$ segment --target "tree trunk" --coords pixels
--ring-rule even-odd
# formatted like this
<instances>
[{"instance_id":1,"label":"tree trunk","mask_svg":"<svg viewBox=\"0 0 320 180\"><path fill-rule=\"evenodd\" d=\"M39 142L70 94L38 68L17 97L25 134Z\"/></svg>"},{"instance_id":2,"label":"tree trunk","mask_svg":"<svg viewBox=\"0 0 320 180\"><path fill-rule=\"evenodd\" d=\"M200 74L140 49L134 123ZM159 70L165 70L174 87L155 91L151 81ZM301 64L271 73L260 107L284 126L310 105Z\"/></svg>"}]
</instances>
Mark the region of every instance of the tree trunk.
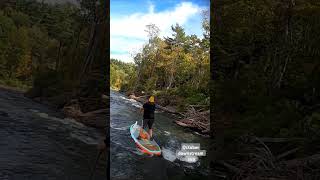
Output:
<instances>
[{"instance_id":1,"label":"tree trunk","mask_svg":"<svg viewBox=\"0 0 320 180\"><path fill-rule=\"evenodd\" d=\"M108 65L110 64L109 59L109 27L107 19L108 11L107 6L106 4L102 5L96 7L96 16L93 27L94 28L93 32L88 49L88 53L85 61L86 63L82 70L83 74L81 75L80 88L78 94L78 100L80 107L83 112L87 112L108 107L107 106L107 101L102 100L103 94L108 94L109 85L107 80L109 79L108 74L109 74Z\"/></svg>"},{"instance_id":2,"label":"tree trunk","mask_svg":"<svg viewBox=\"0 0 320 180\"><path fill-rule=\"evenodd\" d=\"M279 88L281 87L281 83L285 73L286 73L287 68L289 61L290 63L291 57L291 51L290 51L292 43L292 28L291 30L292 21L291 23L292 17L292 10L295 4L295 0L290 0L289 2L288 0L287 8L285 28L285 36L286 46L285 48L286 56L284 64L279 76L279 79L277 83L277 88Z\"/></svg>"},{"instance_id":3,"label":"tree trunk","mask_svg":"<svg viewBox=\"0 0 320 180\"><path fill-rule=\"evenodd\" d=\"M169 82L168 87L167 85L167 90L171 88L173 81L174 77L173 68L172 68L170 73Z\"/></svg>"},{"instance_id":4,"label":"tree trunk","mask_svg":"<svg viewBox=\"0 0 320 180\"><path fill-rule=\"evenodd\" d=\"M73 50L73 57L71 63L75 66L72 71L72 78L76 79L78 78L77 76L79 72L80 71L78 71L81 66L81 64L79 67L78 59L79 61L80 51L80 37L82 30L83 24L81 24L79 28L78 34L76 35L77 37L75 46Z\"/></svg>"},{"instance_id":5,"label":"tree trunk","mask_svg":"<svg viewBox=\"0 0 320 180\"><path fill-rule=\"evenodd\" d=\"M171 71L170 69L171 73L170 71L169 83L166 89L167 89L167 90L171 88L174 80L174 74L175 76L174 71L176 65L176 61L175 58L173 64L172 62Z\"/></svg>"},{"instance_id":6,"label":"tree trunk","mask_svg":"<svg viewBox=\"0 0 320 180\"><path fill-rule=\"evenodd\" d=\"M156 65L156 62L153 62L150 76L152 78L153 77Z\"/></svg>"},{"instance_id":7,"label":"tree trunk","mask_svg":"<svg viewBox=\"0 0 320 180\"><path fill-rule=\"evenodd\" d=\"M138 74L137 79L134 86L133 91L134 92L135 92L140 81L141 75L142 66L142 62L141 62L138 67Z\"/></svg>"},{"instance_id":8,"label":"tree trunk","mask_svg":"<svg viewBox=\"0 0 320 180\"><path fill-rule=\"evenodd\" d=\"M58 71L60 62L60 56L62 47L62 43L60 40L59 44L58 55L57 54L56 66L55 67L56 71Z\"/></svg>"},{"instance_id":9,"label":"tree trunk","mask_svg":"<svg viewBox=\"0 0 320 180\"><path fill-rule=\"evenodd\" d=\"M217 2L217 0L212 0L211 7L213 10L213 19L214 23L212 24L214 24L219 28L221 25L221 20L217 10L217 5L218 7Z\"/></svg>"}]
</instances>

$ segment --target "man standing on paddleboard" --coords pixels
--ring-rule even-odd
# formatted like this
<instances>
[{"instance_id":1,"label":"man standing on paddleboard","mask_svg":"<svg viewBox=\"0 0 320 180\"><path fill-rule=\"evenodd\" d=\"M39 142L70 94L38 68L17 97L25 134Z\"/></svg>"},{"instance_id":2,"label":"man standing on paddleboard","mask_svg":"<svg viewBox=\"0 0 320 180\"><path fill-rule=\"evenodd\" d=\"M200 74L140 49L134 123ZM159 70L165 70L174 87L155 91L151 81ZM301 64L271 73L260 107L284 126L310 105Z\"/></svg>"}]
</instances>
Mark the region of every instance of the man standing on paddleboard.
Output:
<instances>
[{"instance_id":1,"label":"man standing on paddleboard","mask_svg":"<svg viewBox=\"0 0 320 180\"><path fill-rule=\"evenodd\" d=\"M152 126L154 122L154 114L156 106L155 105L155 100L154 96L149 96L148 100L143 106L143 108L141 108L141 112L143 112L143 129L145 129L147 125L149 129L148 132L150 136L151 139L152 137ZM141 136L141 133L140 134Z\"/></svg>"}]
</instances>

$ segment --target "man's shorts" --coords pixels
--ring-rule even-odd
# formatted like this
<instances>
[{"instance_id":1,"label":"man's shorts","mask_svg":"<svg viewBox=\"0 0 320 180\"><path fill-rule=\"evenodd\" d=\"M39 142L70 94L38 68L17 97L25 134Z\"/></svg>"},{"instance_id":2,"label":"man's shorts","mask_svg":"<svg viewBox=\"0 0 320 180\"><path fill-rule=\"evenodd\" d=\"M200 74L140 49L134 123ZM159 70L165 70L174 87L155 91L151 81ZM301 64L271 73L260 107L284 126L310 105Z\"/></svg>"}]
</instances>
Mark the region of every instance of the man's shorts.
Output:
<instances>
[{"instance_id":1,"label":"man's shorts","mask_svg":"<svg viewBox=\"0 0 320 180\"><path fill-rule=\"evenodd\" d=\"M152 126L154 122L154 119L143 119L143 129L145 129L145 128L148 124L148 128L151 129L152 129Z\"/></svg>"}]
</instances>

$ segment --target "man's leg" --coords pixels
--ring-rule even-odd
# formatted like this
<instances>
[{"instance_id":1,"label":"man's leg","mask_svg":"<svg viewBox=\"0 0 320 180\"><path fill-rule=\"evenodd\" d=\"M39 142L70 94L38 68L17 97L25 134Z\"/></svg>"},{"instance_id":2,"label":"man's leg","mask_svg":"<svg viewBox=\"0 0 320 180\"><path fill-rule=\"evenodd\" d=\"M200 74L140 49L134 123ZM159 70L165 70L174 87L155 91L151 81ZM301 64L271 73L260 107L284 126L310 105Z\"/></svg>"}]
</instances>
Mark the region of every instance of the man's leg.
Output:
<instances>
[{"instance_id":1,"label":"man's leg","mask_svg":"<svg viewBox=\"0 0 320 180\"><path fill-rule=\"evenodd\" d=\"M152 128L154 120L155 119L149 119L148 121L148 125L149 129L148 132L150 136L151 139L153 134Z\"/></svg>"},{"instance_id":2,"label":"man's leg","mask_svg":"<svg viewBox=\"0 0 320 180\"><path fill-rule=\"evenodd\" d=\"M143 139L147 138L147 136L144 132L143 134L143 128L145 130L147 125L148 126L149 126L149 122L148 124L149 119L143 119L143 124L140 130L139 137L138 139Z\"/></svg>"},{"instance_id":3,"label":"man's leg","mask_svg":"<svg viewBox=\"0 0 320 180\"><path fill-rule=\"evenodd\" d=\"M143 123L142 128L145 129L147 127L148 123L148 119L143 119Z\"/></svg>"},{"instance_id":4,"label":"man's leg","mask_svg":"<svg viewBox=\"0 0 320 180\"><path fill-rule=\"evenodd\" d=\"M145 119L143 119L141 128L140 129L138 139L142 139L143 133L142 135L143 131L144 127L145 129Z\"/></svg>"},{"instance_id":5,"label":"man's leg","mask_svg":"<svg viewBox=\"0 0 320 180\"><path fill-rule=\"evenodd\" d=\"M152 129L149 129L148 132L150 136L151 139L152 137Z\"/></svg>"}]
</instances>

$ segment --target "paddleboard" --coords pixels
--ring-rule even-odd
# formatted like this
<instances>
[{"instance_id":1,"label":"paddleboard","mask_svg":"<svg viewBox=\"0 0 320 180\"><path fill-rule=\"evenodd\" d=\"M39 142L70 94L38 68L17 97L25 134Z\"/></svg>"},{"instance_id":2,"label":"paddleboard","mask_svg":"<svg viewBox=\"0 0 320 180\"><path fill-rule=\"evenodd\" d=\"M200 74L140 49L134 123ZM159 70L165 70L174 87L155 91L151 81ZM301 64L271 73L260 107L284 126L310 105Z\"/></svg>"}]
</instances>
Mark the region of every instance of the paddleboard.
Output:
<instances>
[{"instance_id":1,"label":"paddleboard","mask_svg":"<svg viewBox=\"0 0 320 180\"><path fill-rule=\"evenodd\" d=\"M149 134L137 124L137 122L134 123L136 124L131 125L130 128L130 134L138 148L144 153L151 155L155 155L160 156L161 154L161 149L154 139L151 142L149 139ZM148 138L139 138L141 128L142 129L142 133Z\"/></svg>"}]
</instances>

